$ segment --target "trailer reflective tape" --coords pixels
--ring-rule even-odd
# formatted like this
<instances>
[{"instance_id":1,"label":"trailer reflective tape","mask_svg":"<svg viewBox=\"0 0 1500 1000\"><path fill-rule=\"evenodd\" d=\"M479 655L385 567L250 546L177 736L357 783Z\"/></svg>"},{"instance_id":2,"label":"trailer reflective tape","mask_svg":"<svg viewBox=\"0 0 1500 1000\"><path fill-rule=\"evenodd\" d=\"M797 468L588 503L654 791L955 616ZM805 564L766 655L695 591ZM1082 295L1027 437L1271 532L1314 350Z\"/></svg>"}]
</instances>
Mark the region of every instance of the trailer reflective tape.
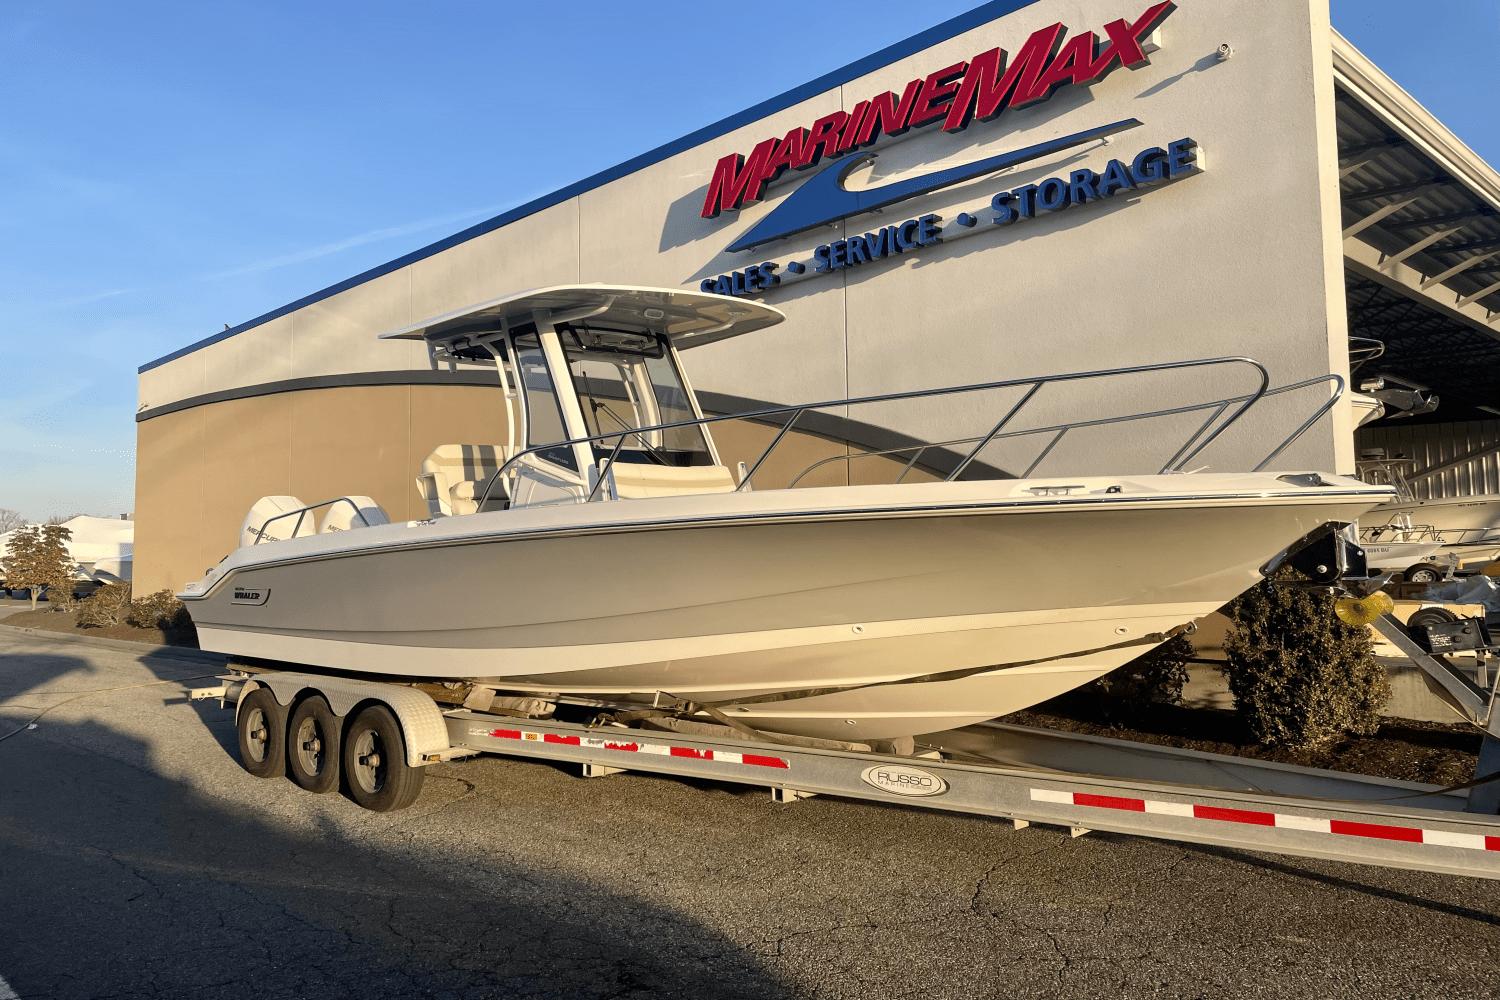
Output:
<instances>
[{"instance_id":1,"label":"trailer reflective tape","mask_svg":"<svg viewBox=\"0 0 1500 1000\"><path fill-rule=\"evenodd\" d=\"M624 742L598 737L557 734L513 729L476 729L470 730L471 735L525 742L535 742L625 753L636 753L755 767L790 769L789 761L773 756L632 741Z\"/></svg>"},{"instance_id":2,"label":"trailer reflective tape","mask_svg":"<svg viewBox=\"0 0 1500 1000\"><path fill-rule=\"evenodd\" d=\"M1213 822L1223 822L1340 836L1363 838L1441 847L1500 852L1500 837L1393 825L1314 817L1194 803L1184 803L1062 791L1053 789L1032 788L1029 795L1033 801L1102 809L1163 815Z\"/></svg>"},{"instance_id":3,"label":"trailer reflective tape","mask_svg":"<svg viewBox=\"0 0 1500 1000\"><path fill-rule=\"evenodd\" d=\"M1267 826L1277 826L1276 813L1199 805L1193 805L1192 810L1193 818Z\"/></svg>"},{"instance_id":4,"label":"trailer reflective tape","mask_svg":"<svg viewBox=\"0 0 1500 1000\"><path fill-rule=\"evenodd\" d=\"M782 758L753 754L743 754L743 762L748 765L784 769L789 769L789 763ZM1496 840L1497 844L1496 850L1500 850L1500 838L1491 838Z\"/></svg>"},{"instance_id":5,"label":"trailer reflective tape","mask_svg":"<svg viewBox=\"0 0 1500 1000\"><path fill-rule=\"evenodd\" d=\"M1086 793L1075 793L1073 799L1075 805L1138 812L1144 812L1146 808L1145 800L1132 798L1105 796Z\"/></svg>"},{"instance_id":6,"label":"trailer reflective tape","mask_svg":"<svg viewBox=\"0 0 1500 1000\"><path fill-rule=\"evenodd\" d=\"M1342 835L1416 843L1424 843L1423 830L1416 828L1390 826L1340 820L1330 820L1331 833Z\"/></svg>"}]
</instances>

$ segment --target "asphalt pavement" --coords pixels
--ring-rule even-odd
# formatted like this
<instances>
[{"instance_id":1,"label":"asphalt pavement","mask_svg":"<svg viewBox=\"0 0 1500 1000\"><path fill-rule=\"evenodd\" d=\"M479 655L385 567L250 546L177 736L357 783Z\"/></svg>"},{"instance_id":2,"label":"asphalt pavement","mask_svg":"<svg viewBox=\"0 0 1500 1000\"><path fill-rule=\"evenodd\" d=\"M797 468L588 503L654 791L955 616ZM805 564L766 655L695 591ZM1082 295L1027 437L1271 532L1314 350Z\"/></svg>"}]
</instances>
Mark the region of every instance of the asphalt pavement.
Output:
<instances>
[{"instance_id":1,"label":"asphalt pavement","mask_svg":"<svg viewBox=\"0 0 1500 1000\"><path fill-rule=\"evenodd\" d=\"M494 758L435 766L415 807L388 815L365 813L337 795L311 796L286 781L252 779L236 763L231 712L183 700L184 680L209 668L167 654L85 644L0 628L0 997L151 997L889 998L1010 997L1500 997L1500 883L1285 858L1095 834L1073 841L1064 831L822 798L778 806L764 790L628 774L585 780L555 765Z\"/></svg>"}]
</instances>

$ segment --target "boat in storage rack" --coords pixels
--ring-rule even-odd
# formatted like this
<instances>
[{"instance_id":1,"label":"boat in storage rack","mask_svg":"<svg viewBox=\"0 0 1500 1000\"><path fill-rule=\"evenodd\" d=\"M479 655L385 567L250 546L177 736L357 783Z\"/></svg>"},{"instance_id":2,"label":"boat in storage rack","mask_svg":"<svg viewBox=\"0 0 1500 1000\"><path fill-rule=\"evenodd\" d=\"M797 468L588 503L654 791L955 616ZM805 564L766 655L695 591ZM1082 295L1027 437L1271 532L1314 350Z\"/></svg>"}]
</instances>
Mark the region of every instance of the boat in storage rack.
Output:
<instances>
[{"instance_id":1,"label":"boat in storage rack","mask_svg":"<svg viewBox=\"0 0 1500 1000\"><path fill-rule=\"evenodd\" d=\"M1333 376L1271 390L1265 368L1246 358L1227 358L1053 375L788 406L705 418L680 363L683 351L767 328L782 317L766 305L696 292L588 285L522 292L389 334L425 342L436 364L492 365L513 409L504 443L446 446L430 455L417 482L433 517L394 525L366 498L342 498L307 507L276 497L271 516L247 518L242 546L182 594L205 648L248 660L400 680L463 684L514 697L556 698L619 707L684 706L683 714L781 734L829 740L897 740L988 720L1051 698L1119 667L1257 583L1262 574L1392 498L1391 488L1304 470L1185 474L1223 432L1267 395L1327 383L1317 408L1260 463L1262 471L1336 403L1343 381ZM763 482L767 459L809 413L963 396L1001 401L975 436L850 456L884 462L888 482L781 489ZM1027 407L1042 389L1178 372L1199 383L1207 373L1244 372L1244 393L1104 419L1026 425ZM1188 418L1193 433L1147 475L1043 477L1040 468L1062 441L1110 423ZM736 473L721 456L712 431L725 421L752 419L768 429L769 446ZM1035 460L1010 473L986 462L996 447L1034 441Z\"/></svg>"}]
</instances>

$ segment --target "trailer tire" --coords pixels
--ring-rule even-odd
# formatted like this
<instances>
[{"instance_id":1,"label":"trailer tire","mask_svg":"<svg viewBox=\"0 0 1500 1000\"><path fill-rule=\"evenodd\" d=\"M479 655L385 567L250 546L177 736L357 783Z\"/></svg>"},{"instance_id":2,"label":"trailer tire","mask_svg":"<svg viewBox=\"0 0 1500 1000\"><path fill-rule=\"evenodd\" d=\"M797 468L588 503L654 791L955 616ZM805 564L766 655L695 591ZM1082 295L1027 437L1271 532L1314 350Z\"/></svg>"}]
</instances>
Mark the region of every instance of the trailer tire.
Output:
<instances>
[{"instance_id":1,"label":"trailer tire","mask_svg":"<svg viewBox=\"0 0 1500 1000\"><path fill-rule=\"evenodd\" d=\"M244 696L239 703L236 722L240 762L246 771L259 778L283 777L286 772L286 747L287 713L268 688L259 687Z\"/></svg>"},{"instance_id":2,"label":"trailer tire","mask_svg":"<svg viewBox=\"0 0 1500 1000\"><path fill-rule=\"evenodd\" d=\"M391 710L383 704L372 704L357 712L345 726L342 743L342 769L349 796L358 806L377 812L387 812L407 807L414 802L420 793L425 775L423 769L407 764L404 738L400 726Z\"/></svg>"},{"instance_id":3,"label":"trailer tire","mask_svg":"<svg viewBox=\"0 0 1500 1000\"><path fill-rule=\"evenodd\" d=\"M301 701L291 713L287 726L287 770L293 782L316 795L332 791L339 786L341 747L341 719L335 715L322 695L311 695Z\"/></svg>"},{"instance_id":4,"label":"trailer tire","mask_svg":"<svg viewBox=\"0 0 1500 1000\"><path fill-rule=\"evenodd\" d=\"M1440 567L1429 564L1419 564L1404 570L1403 577L1406 583L1417 584L1431 584L1439 582L1444 578L1446 572Z\"/></svg>"}]
</instances>

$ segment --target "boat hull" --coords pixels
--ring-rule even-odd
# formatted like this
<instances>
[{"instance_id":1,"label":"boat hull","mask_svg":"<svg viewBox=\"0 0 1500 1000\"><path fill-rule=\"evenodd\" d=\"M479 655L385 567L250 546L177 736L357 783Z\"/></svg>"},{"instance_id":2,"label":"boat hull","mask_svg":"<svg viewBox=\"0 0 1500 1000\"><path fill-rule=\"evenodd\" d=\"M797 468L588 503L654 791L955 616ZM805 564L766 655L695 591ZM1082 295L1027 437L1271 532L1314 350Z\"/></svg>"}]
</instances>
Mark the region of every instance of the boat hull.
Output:
<instances>
[{"instance_id":1,"label":"boat hull","mask_svg":"<svg viewBox=\"0 0 1500 1000\"><path fill-rule=\"evenodd\" d=\"M766 501L767 494L582 505L545 512L504 512L469 516L460 535L450 523L363 529L334 549L310 539L276 543L211 577L203 594L184 594L205 648L251 658L408 679L467 680L515 691L649 703L660 693L726 705L729 714L766 730L847 740L894 738L971 724L1027 707L1101 676L1150 649L1148 636L1207 614L1255 583L1266 560L1325 523L1348 523L1382 497L1311 497L1295 502L1252 496L1201 503L1102 500L1092 503L984 503L983 483L898 488L945 501L887 509L850 503L863 487L838 490L840 506ZM959 680L858 688L919 675L1041 658L1050 662L983 673ZM737 707L735 699L829 687L855 689ZM648 515L625 523L618 514Z\"/></svg>"}]
</instances>

